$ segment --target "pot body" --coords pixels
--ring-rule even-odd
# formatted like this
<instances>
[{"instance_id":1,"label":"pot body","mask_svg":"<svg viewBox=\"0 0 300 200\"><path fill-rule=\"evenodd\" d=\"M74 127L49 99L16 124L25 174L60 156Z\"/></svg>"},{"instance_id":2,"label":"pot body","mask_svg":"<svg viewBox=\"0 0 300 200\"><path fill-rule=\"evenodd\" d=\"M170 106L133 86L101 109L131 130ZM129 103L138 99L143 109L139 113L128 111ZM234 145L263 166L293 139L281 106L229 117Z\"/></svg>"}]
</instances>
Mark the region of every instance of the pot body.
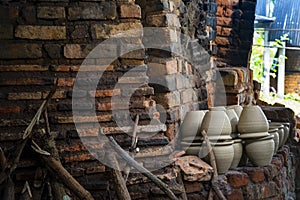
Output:
<instances>
[{"instance_id":1,"label":"pot body","mask_svg":"<svg viewBox=\"0 0 300 200\"><path fill-rule=\"evenodd\" d=\"M259 139L253 140L249 140L245 142L245 148L247 156L251 161L254 165L259 166L265 166L270 164L273 156L274 152L275 145L273 140L273 136L267 136L267 137Z\"/></svg>"},{"instance_id":2,"label":"pot body","mask_svg":"<svg viewBox=\"0 0 300 200\"><path fill-rule=\"evenodd\" d=\"M268 133L271 135L273 135L273 139L275 147L274 145L274 153L275 155L279 147L279 138L278 129L274 128L275 129L269 129Z\"/></svg>"},{"instance_id":3,"label":"pot body","mask_svg":"<svg viewBox=\"0 0 300 200\"><path fill-rule=\"evenodd\" d=\"M243 152L243 148L242 141L241 139L237 139L236 140L235 139L233 144L234 152L234 157L230 167L230 169L234 169L237 168L238 165L241 159Z\"/></svg>"},{"instance_id":4,"label":"pot body","mask_svg":"<svg viewBox=\"0 0 300 200\"><path fill-rule=\"evenodd\" d=\"M185 137L198 135L200 131L201 124L205 114L205 112L200 110L201 111L191 111L187 113L181 125L180 130L182 138L186 138Z\"/></svg>"},{"instance_id":5,"label":"pot body","mask_svg":"<svg viewBox=\"0 0 300 200\"><path fill-rule=\"evenodd\" d=\"M252 133L263 132L267 132L269 128L269 124L265 115L262 110L259 106L246 106L248 107L244 107L238 122L238 132L242 134L245 133Z\"/></svg>"},{"instance_id":6,"label":"pot body","mask_svg":"<svg viewBox=\"0 0 300 200\"><path fill-rule=\"evenodd\" d=\"M234 110L239 118L243 110L243 107L239 105L230 105L232 106L228 106L227 109L234 109Z\"/></svg>"},{"instance_id":7,"label":"pot body","mask_svg":"<svg viewBox=\"0 0 300 200\"><path fill-rule=\"evenodd\" d=\"M285 132L284 131L284 126L280 124L275 123L277 124L271 122L270 124L270 128L275 128L279 130L277 132L279 136L279 147L282 147L284 143Z\"/></svg>"},{"instance_id":8,"label":"pot body","mask_svg":"<svg viewBox=\"0 0 300 200\"><path fill-rule=\"evenodd\" d=\"M237 133L237 127L239 119L235 111L233 110L235 109L228 109L227 108L226 113L229 119L231 125L232 133Z\"/></svg>"},{"instance_id":9,"label":"pot body","mask_svg":"<svg viewBox=\"0 0 300 200\"><path fill-rule=\"evenodd\" d=\"M231 133L231 125L228 117L225 112L225 108L223 107L217 107L215 108L211 108L211 110L205 114L204 118L203 119L201 127L201 131L205 130L207 134L210 139L217 139L217 138L226 140L227 139L231 139L230 135Z\"/></svg>"},{"instance_id":10,"label":"pot body","mask_svg":"<svg viewBox=\"0 0 300 200\"><path fill-rule=\"evenodd\" d=\"M216 144L212 146L213 151L215 156L217 168L219 174L223 174L227 172L231 166L232 163L234 158L234 148L232 144L222 144L222 142L220 143L216 143Z\"/></svg>"}]
</instances>

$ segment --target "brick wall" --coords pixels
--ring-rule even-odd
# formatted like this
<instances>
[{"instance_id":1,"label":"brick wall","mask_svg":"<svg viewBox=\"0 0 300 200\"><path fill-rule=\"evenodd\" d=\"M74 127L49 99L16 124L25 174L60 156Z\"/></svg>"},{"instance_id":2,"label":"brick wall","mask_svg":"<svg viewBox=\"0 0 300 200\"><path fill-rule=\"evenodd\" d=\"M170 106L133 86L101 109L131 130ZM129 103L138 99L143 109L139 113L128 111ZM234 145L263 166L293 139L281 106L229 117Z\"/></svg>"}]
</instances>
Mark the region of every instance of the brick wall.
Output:
<instances>
[{"instance_id":1,"label":"brick wall","mask_svg":"<svg viewBox=\"0 0 300 200\"><path fill-rule=\"evenodd\" d=\"M285 76L285 94L291 93L295 93L300 94L300 73L294 72L287 72Z\"/></svg>"}]
</instances>

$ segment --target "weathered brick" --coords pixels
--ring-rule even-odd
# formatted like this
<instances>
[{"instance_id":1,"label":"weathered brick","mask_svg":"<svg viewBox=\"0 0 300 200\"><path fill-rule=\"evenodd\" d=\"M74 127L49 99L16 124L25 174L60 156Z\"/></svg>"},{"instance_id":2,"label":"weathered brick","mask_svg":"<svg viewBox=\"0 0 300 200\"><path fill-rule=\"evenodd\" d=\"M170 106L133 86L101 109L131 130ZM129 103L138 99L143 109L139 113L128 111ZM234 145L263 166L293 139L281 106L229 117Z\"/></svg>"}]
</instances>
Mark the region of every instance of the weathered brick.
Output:
<instances>
[{"instance_id":1,"label":"weathered brick","mask_svg":"<svg viewBox=\"0 0 300 200\"><path fill-rule=\"evenodd\" d=\"M20 92L18 93L9 93L8 96L8 100L35 100L42 99L42 92Z\"/></svg>"},{"instance_id":2,"label":"weathered brick","mask_svg":"<svg viewBox=\"0 0 300 200\"><path fill-rule=\"evenodd\" d=\"M121 94L121 90L119 89L115 89L111 90L98 90L89 92L89 95L92 97L109 97L116 96Z\"/></svg>"},{"instance_id":3,"label":"weathered brick","mask_svg":"<svg viewBox=\"0 0 300 200\"><path fill-rule=\"evenodd\" d=\"M223 82L225 86L236 86L238 83L238 75L236 71L235 70L231 70L221 69L219 71L221 75Z\"/></svg>"},{"instance_id":4,"label":"weathered brick","mask_svg":"<svg viewBox=\"0 0 300 200\"><path fill-rule=\"evenodd\" d=\"M126 66L141 66L145 65L145 61L144 60L132 59L121 59L121 63Z\"/></svg>"},{"instance_id":5,"label":"weathered brick","mask_svg":"<svg viewBox=\"0 0 300 200\"><path fill-rule=\"evenodd\" d=\"M57 44L46 44L45 43L44 48L48 55L51 59L60 58L61 56L61 45Z\"/></svg>"},{"instance_id":6,"label":"weathered brick","mask_svg":"<svg viewBox=\"0 0 300 200\"><path fill-rule=\"evenodd\" d=\"M113 20L117 17L116 6L115 2L111 1L107 1L109 2L104 2L89 4L84 4L80 6L77 5L72 7L68 8L68 17L70 20L87 19L107 20L109 19Z\"/></svg>"},{"instance_id":7,"label":"weathered brick","mask_svg":"<svg viewBox=\"0 0 300 200\"><path fill-rule=\"evenodd\" d=\"M170 75L162 76L154 76L150 77L149 84L153 87L154 87L156 92L160 92L173 91L177 90L176 85L176 75L174 74Z\"/></svg>"},{"instance_id":8,"label":"weathered brick","mask_svg":"<svg viewBox=\"0 0 300 200\"><path fill-rule=\"evenodd\" d=\"M242 200L244 199L242 190L240 189L231 189L227 194L227 196L226 194L227 199L234 200Z\"/></svg>"},{"instance_id":9,"label":"weathered brick","mask_svg":"<svg viewBox=\"0 0 300 200\"><path fill-rule=\"evenodd\" d=\"M47 40L61 40L66 39L66 27L64 26L38 26L24 25L20 25L16 27L15 33L15 37L19 38L28 39Z\"/></svg>"},{"instance_id":10,"label":"weathered brick","mask_svg":"<svg viewBox=\"0 0 300 200\"><path fill-rule=\"evenodd\" d=\"M147 16L146 21L147 25L158 27L180 27L180 24L178 16L174 14L168 13L161 13L159 14L152 14Z\"/></svg>"},{"instance_id":11,"label":"weathered brick","mask_svg":"<svg viewBox=\"0 0 300 200\"><path fill-rule=\"evenodd\" d=\"M133 4L125 4L120 6L120 14L121 18L139 18L137 19L141 18L141 9L139 5Z\"/></svg>"},{"instance_id":12,"label":"weathered brick","mask_svg":"<svg viewBox=\"0 0 300 200\"><path fill-rule=\"evenodd\" d=\"M89 36L89 29L87 25L76 25L72 27L70 27L70 35L72 39L77 39L88 38Z\"/></svg>"},{"instance_id":13,"label":"weathered brick","mask_svg":"<svg viewBox=\"0 0 300 200\"><path fill-rule=\"evenodd\" d=\"M177 73L177 60L173 59L169 60L165 60L161 59L160 61L159 59L159 63L154 62L150 62L146 65L148 65L148 74L149 76L153 76L168 75Z\"/></svg>"},{"instance_id":14,"label":"weathered brick","mask_svg":"<svg viewBox=\"0 0 300 200\"><path fill-rule=\"evenodd\" d=\"M227 46L231 44L230 38L226 37L217 37L215 41L216 43L216 44L224 46Z\"/></svg>"},{"instance_id":15,"label":"weathered brick","mask_svg":"<svg viewBox=\"0 0 300 200\"><path fill-rule=\"evenodd\" d=\"M158 103L166 108L171 108L177 106L179 106L181 102L180 101L180 93L176 91L175 92L171 92L163 94L158 94L152 98Z\"/></svg>"},{"instance_id":16,"label":"weathered brick","mask_svg":"<svg viewBox=\"0 0 300 200\"><path fill-rule=\"evenodd\" d=\"M112 36L119 38L131 37L136 38L141 38L143 33L142 29L143 27L141 23L137 22L125 22L127 23L113 24L105 24L99 25L101 24L96 24L92 26L93 34L94 38L97 39L106 39Z\"/></svg>"},{"instance_id":17,"label":"weathered brick","mask_svg":"<svg viewBox=\"0 0 300 200\"><path fill-rule=\"evenodd\" d=\"M37 22L37 10L35 6L31 5L27 6L27 4L23 7L22 8L21 13L22 19L25 23L26 24L36 24Z\"/></svg>"},{"instance_id":18,"label":"weathered brick","mask_svg":"<svg viewBox=\"0 0 300 200\"><path fill-rule=\"evenodd\" d=\"M66 44L64 48L64 56L67 58L86 58L88 55L90 59L91 58L113 58L117 57L117 46L115 45L103 45L101 49L98 49L102 52L99 52L99 54L95 51L94 50L91 55L90 53L94 48L96 46L89 44L82 45L80 44Z\"/></svg>"},{"instance_id":19,"label":"weathered brick","mask_svg":"<svg viewBox=\"0 0 300 200\"><path fill-rule=\"evenodd\" d=\"M38 7L37 10L37 16L38 18L47 19L54 19L65 18L65 8L63 7L51 7L45 6L43 7Z\"/></svg>"},{"instance_id":20,"label":"weathered brick","mask_svg":"<svg viewBox=\"0 0 300 200\"><path fill-rule=\"evenodd\" d=\"M185 182L184 184L186 192L187 193L191 193L198 192L204 189L204 187L202 183L200 182Z\"/></svg>"},{"instance_id":21,"label":"weathered brick","mask_svg":"<svg viewBox=\"0 0 300 200\"><path fill-rule=\"evenodd\" d=\"M0 52L0 58L3 59L11 59L30 58L41 58L42 56L42 45L40 44L23 44L20 43L16 44L1 44L1 48L6 50Z\"/></svg>"},{"instance_id":22,"label":"weathered brick","mask_svg":"<svg viewBox=\"0 0 300 200\"><path fill-rule=\"evenodd\" d=\"M0 71L15 71L13 72L22 71L47 71L48 69L48 67L39 65L0 65Z\"/></svg>"},{"instance_id":23,"label":"weathered brick","mask_svg":"<svg viewBox=\"0 0 300 200\"><path fill-rule=\"evenodd\" d=\"M248 185L249 179L248 175L246 173L235 171L231 171L226 174L226 175L228 179L228 183L234 188L240 188L240 187Z\"/></svg>"},{"instance_id":24,"label":"weathered brick","mask_svg":"<svg viewBox=\"0 0 300 200\"><path fill-rule=\"evenodd\" d=\"M21 109L19 106L11 107L13 106L8 106L6 107L0 107L0 113L18 113L22 110Z\"/></svg>"},{"instance_id":25,"label":"weathered brick","mask_svg":"<svg viewBox=\"0 0 300 200\"><path fill-rule=\"evenodd\" d=\"M224 17L217 17L217 25L222 26L228 27L232 27L233 19Z\"/></svg>"},{"instance_id":26,"label":"weathered brick","mask_svg":"<svg viewBox=\"0 0 300 200\"><path fill-rule=\"evenodd\" d=\"M74 78L59 78L58 81L58 86L65 86L70 87L74 86L75 80Z\"/></svg>"},{"instance_id":27,"label":"weathered brick","mask_svg":"<svg viewBox=\"0 0 300 200\"><path fill-rule=\"evenodd\" d=\"M13 39L13 25L9 24L0 24L0 39Z\"/></svg>"},{"instance_id":28,"label":"weathered brick","mask_svg":"<svg viewBox=\"0 0 300 200\"><path fill-rule=\"evenodd\" d=\"M105 165L97 165L99 166L95 166L86 168L86 169L85 173L88 174L93 174L98 173L105 172L106 168Z\"/></svg>"},{"instance_id":29,"label":"weathered brick","mask_svg":"<svg viewBox=\"0 0 300 200\"><path fill-rule=\"evenodd\" d=\"M181 102L184 104L189 102L196 101L197 99L197 95L193 89L191 88L184 90L181 92Z\"/></svg>"},{"instance_id":30,"label":"weathered brick","mask_svg":"<svg viewBox=\"0 0 300 200\"><path fill-rule=\"evenodd\" d=\"M264 181L265 179L264 169L263 168L255 167L246 167L248 168L244 168L243 171L247 173L249 175L250 179L253 183L259 183Z\"/></svg>"},{"instance_id":31,"label":"weathered brick","mask_svg":"<svg viewBox=\"0 0 300 200\"><path fill-rule=\"evenodd\" d=\"M54 81L53 80L52 78L19 78L15 79L4 79L0 80L0 85L52 85Z\"/></svg>"},{"instance_id":32,"label":"weathered brick","mask_svg":"<svg viewBox=\"0 0 300 200\"><path fill-rule=\"evenodd\" d=\"M88 161L95 160L95 158L89 153L79 153L77 154L73 153L71 154L67 154L69 155L62 156L65 163L74 162L84 161Z\"/></svg>"},{"instance_id":33,"label":"weathered brick","mask_svg":"<svg viewBox=\"0 0 300 200\"><path fill-rule=\"evenodd\" d=\"M99 121L102 122L107 122L112 120L112 114L103 114L96 117L90 116L76 116L72 117L56 116L53 119L53 121L57 123L68 124L73 124L75 119L77 123L98 123Z\"/></svg>"}]
</instances>

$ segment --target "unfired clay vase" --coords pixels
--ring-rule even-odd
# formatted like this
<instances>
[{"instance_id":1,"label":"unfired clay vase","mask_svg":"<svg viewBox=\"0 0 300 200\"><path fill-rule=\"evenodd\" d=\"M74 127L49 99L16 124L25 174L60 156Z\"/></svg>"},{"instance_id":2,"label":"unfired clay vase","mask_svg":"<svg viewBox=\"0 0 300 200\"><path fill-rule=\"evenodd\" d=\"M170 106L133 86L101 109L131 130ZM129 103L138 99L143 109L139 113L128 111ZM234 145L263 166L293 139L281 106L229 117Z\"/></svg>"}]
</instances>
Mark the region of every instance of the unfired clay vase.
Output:
<instances>
[{"instance_id":1,"label":"unfired clay vase","mask_svg":"<svg viewBox=\"0 0 300 200\"><path fill-rule=\"evenodd\" d=\"M245 133L258 133L267 132L269 128L269 124L265 115L260 107L255 105L256 106L250 106L244 107L238 122L238 131L241 135Z\"/></svg>"},{"instance_id":2,"label":"unfired clay vase","mask_svg":"<svg viewBox=\"0 0 300 200\"><path fill-rule=\"evenodd\" d=\"M231 125L228 117L225 112L225 107L214 107L213 109L212 107L208 113L207 111L203 119L201 127L201 133L204 129L205 130L210 140L211 139L219 139L224 140L231 139Z\"/></svg>"},{"instance_id":3,"label":"unfired clay vase","mask_svg":"<svg viewBox=\"0 0 300 200\"><path fill-rule=\"evenodd\" d=\"M276 128L278 129L277 133L278 131L279 139L279 147L282 147L283 146L284 138L284 133L285 135L284 130L284 126L282 124L276 123L271 122L270 124L270 128Z\"/></svg>"},{"instance_id":4,"label":"unfired clay vase","mask_svg":"<svg viewBox=\"0 0 300 200\"><path fill-rule=\"evenodd\" d=\"M187 112L187 113L180 128L182 136L182 138L190 136L194 136L199 134L200 129L203 118L205 114L205 112L200 110L198 111L193 111Z\"/></svg>"},{"instance_id":5,"label":"unfired clay vase","mask_svg":"<svg viewBox=\"0 0 300 200\"><path fill-rule=\"evenodd\" d=\"M270 128L268 132L269 134L274 136L273 138L275 146L274 151L274 153L275 155L279 147L279 138L278 129L276 128Z\"/></svg>"},{"instance_id":6,"label":"unfired clay vase","mask_svg":"<svg viewBox=\"0 0 300 200\"><path fill-rule=\"evenodd\" d=\"M231 125L232 131L232 133L237 133L237 125L239 120L237 115L235 111L233 110L235 109L228 109L227 108L226 113L229 119Z\"/></svg>"},{"instance_id":7,"label":"unfired clay vase","mask_svg":"<svg viewBox=\"0 0 300 200\"><path fill-rule=\"evenodd\" d=\"M271 122L270 125L282 125L284 126L283 130L284 128L284 135L282 145L284 145L287 141L289 136L289 132L290 128L288 127L290 127L290 123L282 122Z\"/></svg>"},{"instance_id":8,"label":"unfired clay vase","mask_svg":"<svg viewBox=\"0 0 300 200\"><path fill-rule=\"evenodd\" d=\"M234 158L234 152L233 141L224 141L226 142L222 142L212 143L212 148L215 156L217 168L219 174L223 174L227 172L229 169L231 165Z\"/></svg>"},{"instance_id":9,"label":"unfired clay vase","mask_svg":"<svg viewBox=\"0 0 300 200\"><path fill-rule=\"evenodd\" d=\"M273 138L275 136L268 136L266 137L258 138L251 140L246 140L245 143L245 148L247 156L251 161L254 165L259 166L265 166L270 164L272 159L273 153L274 155L274 150L275 146Z\"/></svg>"},{"instance_id":10,"label":"unfired clay vase","mask_svg":"<svg viewBox=\"0 0 300 200\"><path fill-rule=\"evenodd\" d=\"M239 118L242 112L243 108L243 107L239 105L231 105L226 108L228 109L234 109L234 110Z\"/></svg>"},{"instance_id":11,"label":"unfired clay vase","mask_svg":"<svg viewBox=\"0 0 300 200\"><path fill-rule=\"evenodd\" d=\"M238 165L241 159L243 153L243 149L242 140L240 139L235 139L234 141L233 139L234 156L233 160L231 164L230 169L234 169L237 168Z\"/></svg>"}]
</instances>

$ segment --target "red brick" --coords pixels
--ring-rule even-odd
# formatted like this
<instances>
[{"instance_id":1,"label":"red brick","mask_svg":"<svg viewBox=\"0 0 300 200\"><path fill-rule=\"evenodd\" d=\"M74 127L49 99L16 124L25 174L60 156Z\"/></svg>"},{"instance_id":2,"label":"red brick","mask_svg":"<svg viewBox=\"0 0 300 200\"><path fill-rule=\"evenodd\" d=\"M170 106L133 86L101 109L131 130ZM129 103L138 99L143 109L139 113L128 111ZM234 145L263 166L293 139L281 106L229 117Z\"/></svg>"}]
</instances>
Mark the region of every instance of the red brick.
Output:
<instances>
[{"instance_id":1,"label":"red brick","mask_svg":"<svg viewBox=\"0 0 300 200\"><path fill-rule=\"evenodd\" d=\"M117 96L121 94L121 90L119 89L115 89L111 90L98 90L95 92L96 91L89 92L90 96L93 97L108 97Z\"/></svg>"},{"instance_id":2,"label":"red brick","mask_svg":"<svg viewBox=\"0 0 300 200\"><path fill-rule=\"evenodd\" d=\"M96 136L94 137L98 136L99 132L99 130L97 129L78 129L79 135L81 137L91 137Z\"/></svg>"},{"instance_id":3,"label":"red brick","mask_svg":"<svg viewBox=\"0 0 300 200\"><path fill-rule=\"evenodd\" d=\"M230 42L229 38L225 37L217 37L215 41L216 43L216 44L224 46L226 46L230 45L231 42Z\"/></svg>"},{"instance_id":4,"label":"red brick","mask_svg":"<svg viewBox=\"0 0 300 200\"><path fill-rule=\"evenodd\" d=\"M217 25L220 26L231 27L232 25L232 19L231 18L221 17L217 17Z\"/></svg>"},{"instance_id":5,"label":"red brick","mask_svg":"<svg viewBox=\"0 0 300 200\"><path fill-rule=\"evenodd\" d=\"M9 93L8 96L8 100L35 100L42 99L42 92L20 92L18 93Z\"/></svg>"},{"instance_id":6,"label":"red brick","mask_svg":"<svg viewBox=\"0 0 300 200\"><path fill-rule=\"evenodd\" d=\"M97 104L97 110L102 111L108 111L112 110L112 103L110 102L105 102L103 103L101 102Z\"/></svg>"},{"instance_id":7,"label":"red brick","mask_svg":"<svg viewBox=\"0 0 300 200\"><path fill-rule=\"evenodd\" d=\"M74 86L75 80L74 78L59 78L58 81L58 86L64 87L62 86L73 87Z\"/></svg>"},{"instance_id":8,"label":"red brick","mask_svg":"<svg viewBox=\"0 0 300 200\"><path fill-rule=\"evenodd\" d=\"M186 192L187 193L192 193L202 191L204 188L202 183L200 182L185 182L184 184Z\"/></svg>"},{"instance_id":9,"label":"red brick","mask_svg":"<svg viewBox=\"0 0 300 200\"><path fill-rule=\"evenodd\" d=\"M86 153L74 154L75 153L63 156L63 158L64 162L69 163L69 162L88 161L95 160L95 159L90 153Z\"/></svg>"},{"instance_id":10,"label":"red brick","mask_svg":"<svg viewBox=\"0 0 300 200\"><path fill-rule=\"evenodd\" d=\"M235 171L231 171L226 174L226 175L228 179L228 183L234 188L240 188L240 187L248 185L249 179L248 175L246 173Z\"/></svg>"},{"instance_id":11,"label":"red brick","mask_svg":"<svg viewBox=\"0 0 300 200\"><path fill-rule=\"evenodd\" d=\"M141 17L141 9L139 5L131 4L125 4L120 6L120 14L121 18L136 18L140 19Z\"/></svg>"},{"instance_id":12,"label":"red brick","mask_svg":"<svg viewBox=\"0 0 300 200\"><path fill-rule=\"evenodd\" d=\"M19 106L14 106L16 107L0 107L0 113L18 113L22 110L21 109Z\"/></svg>"},{"instance_id":13,"label":"red brick","mask_svg":"<svg viewBox=\"0 0 300 200\"><path fill-rule=\"evenodd\" d=\"M226 195L228 200L241 200L245 199L243 197L243 193L241 189L233 189L229 191L227 195Z\"/></svg>"},{"instance_id":14,"label":"red brick","mask_svg":"<svg viewBox=\"0 0 300 200\"><path fill-rule=\"evenodd\" d=\"M249 175L250 179L253 183L259 183L264 181L265 179L264 168L254 167L249 168L251 167L247 168L245 168L244 171L245 172Z\"/></svg>"}]
</instances>

